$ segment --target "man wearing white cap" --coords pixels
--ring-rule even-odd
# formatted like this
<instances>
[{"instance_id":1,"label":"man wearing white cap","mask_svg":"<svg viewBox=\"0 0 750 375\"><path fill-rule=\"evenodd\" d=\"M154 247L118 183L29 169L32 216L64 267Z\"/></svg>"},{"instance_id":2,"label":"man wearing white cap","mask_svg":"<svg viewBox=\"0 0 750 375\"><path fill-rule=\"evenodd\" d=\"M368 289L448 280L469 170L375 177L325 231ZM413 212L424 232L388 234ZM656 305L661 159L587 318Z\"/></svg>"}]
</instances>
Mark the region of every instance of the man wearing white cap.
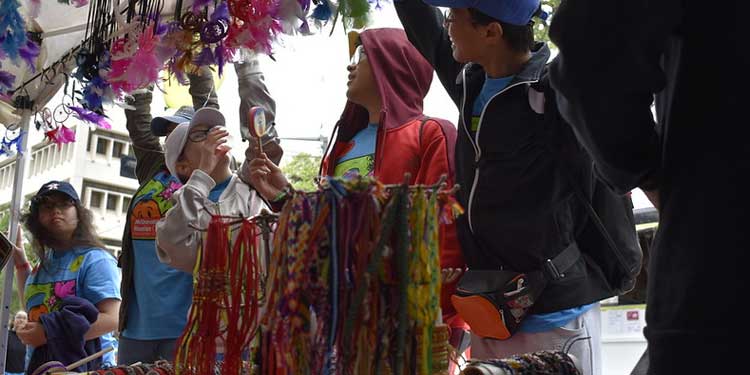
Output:
<instances>
[{"instance_id":1,"label":"man wearing white cap","mask_svg":"<svg viewBox=\"0 0 750 375\"><path fill-rule=\"evenodd\" d=\"M212 215L225 215L249 217L259 214L266 206L261 197L229 169L230 158L228 153L231 148L227 143L229 133L226 129L224 116L217 109L206 107L197 111L191 121L179 124L166 139L165 152L166 165L172 175L177 176L185 185L173 194L172 199L174 205L157 224L156 240L157 244L157 253L161 261L177 269L192 273L196 258L197 250L202 239L201 232L195 228L207 228Z\"/></svg>"}]
</instances>

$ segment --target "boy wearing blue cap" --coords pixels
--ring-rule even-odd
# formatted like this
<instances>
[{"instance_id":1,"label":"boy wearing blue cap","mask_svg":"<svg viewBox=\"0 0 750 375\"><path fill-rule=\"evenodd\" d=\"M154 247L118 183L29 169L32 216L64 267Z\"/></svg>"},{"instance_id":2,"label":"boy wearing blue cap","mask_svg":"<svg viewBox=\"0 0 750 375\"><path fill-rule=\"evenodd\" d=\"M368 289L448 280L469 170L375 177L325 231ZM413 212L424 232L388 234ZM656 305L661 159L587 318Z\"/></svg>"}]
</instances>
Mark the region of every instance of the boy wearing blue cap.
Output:
<instances>
[{"instance_id":1,"label":"boy wearing blue cap","mask_svg":"<svg viewBox=\"0 0 750 375\"><path fill-rule=\"evenodd\" d=\"M600 374L600 330L598 301L610 296L605 281L578 249L576 237L586 221L586 212L574 195L564 165L575 165L580 186L593 186L589 159L579 146L569 127L560 119L555 108L545 105L545 92L540 82L546 74L550 52L545 43L535 42L533 35L533 16L545 17L538 0L399 0L394 4L409 39L432 65L446 90L460 111L459 131L455 152L457 181L462 187L458 194L459 201L467 211L457 221L460 242L469 270L509 270L520 272L544 271L546 285L512 335L502 340L497 336L484 335L479 326L488 322L480 317L473 324L469 316L473 307L462 306L454 299L457 309L472 327L471 357L482 359L507 357L514 354L544 350L559 350L565 345L571 345L570 353L579 359L585 374ZM436 6L451 8L444 15ZM555 152L558 148L566 150L565 154Z\"/></svg>"}]
</instances>

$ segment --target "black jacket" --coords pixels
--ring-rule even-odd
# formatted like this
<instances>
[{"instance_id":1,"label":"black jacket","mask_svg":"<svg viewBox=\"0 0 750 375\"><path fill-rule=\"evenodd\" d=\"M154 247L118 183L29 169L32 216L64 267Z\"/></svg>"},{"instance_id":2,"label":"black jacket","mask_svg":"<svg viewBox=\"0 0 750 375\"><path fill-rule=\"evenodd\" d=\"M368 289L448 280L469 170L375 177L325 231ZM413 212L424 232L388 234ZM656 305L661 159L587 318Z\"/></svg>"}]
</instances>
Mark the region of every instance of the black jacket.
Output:
<instances>
[{"instance_id":1,"label":"black jacket","mask_svg":"<svg viewBox=\"0 0 750 375\"><path fill-rule=\"evenodd\" d=\"M477 64L460 64L453 59L447 32L442 26L442 13L418 0L406 0L396 3L397 12L411 41L434 67L444 87L460 110L455 160L457 181L462 186L457 197L467 212L458 219L458 234L464 256L470 269L508 269L525 272L541 269L546 260L555 256L575 241L575 235L583 226L587 218L580 201L576 200L565 171L574 170L580 186L592 186L591 164L569 128L557 114L553 99L548 98L544 116L531 108L528 89L538 84L545 73L550 54L546 45L538 42L530 60L503 91L492 98L485 108L476 132L470 129L473 104L484 83L485 71ZM610 296L602 277L581 256L560 280L550 282L533 309L538 313L550 312L594 302Z\"/></svg>"},{"instance_id":2,"label":"black jacket","mask_svg":"<svg viewBox=\"0 0 750 375\"><path fill-rule=\"evenodd\" d=\"M748 1L728 1L717 3L677 0L643 1L580 0L563 2L553 18L549 36L560 48L560 54L551 71L552 84L557 89L560 108L595 159L597 173L615 189L625 192L637 186L660 191L659 228L650 253L645 334L649 348L650 374L741 373L732 369L739 364L734 359L745 357L744 345L737 345L730 337L744 337L748 331L743 297L750 295L747 266L750 259L750 221L746 179L750 172L750 130L747 119L750 52L744 40L746 20L750 5ZM656 123L650 109L655 97Z\"/></svg>"}]
</instances>

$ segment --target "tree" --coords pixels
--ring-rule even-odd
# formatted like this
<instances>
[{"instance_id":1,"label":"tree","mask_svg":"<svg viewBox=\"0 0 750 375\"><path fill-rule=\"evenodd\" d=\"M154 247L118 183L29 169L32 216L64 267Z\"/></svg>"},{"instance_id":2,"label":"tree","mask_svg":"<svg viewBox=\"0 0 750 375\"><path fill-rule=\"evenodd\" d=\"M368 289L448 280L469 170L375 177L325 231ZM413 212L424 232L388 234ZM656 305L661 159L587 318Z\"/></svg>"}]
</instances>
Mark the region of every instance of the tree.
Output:
<instances>
[{"instance_id":1,"label":"tree","mask_svg":"<svg viewBox=\"0 0 750 375\"><path fill-rule=\"evenodd\" d=\"M316 189L315 179L318 175L321 157L315 156L305 153L301 153L294 156L291 161L282 166L282 170L290 183L296 190L311 191Z\"/></svg>"},{"instance_id":2,"label":"tree","mask_svg":"<svg viewBox=\"0 0 750 375\"><path fill-rule=\"evenodd\" d=\"M534 27L535 40L549 42L549 38L548 31L551 20L554 13L559 6L561 0L542 0L542 7L545 12L549 13L549 15L545 21L537 20ZM551 46L553 48L557 48L552 45Z\"/></svg>"}]
</instances>

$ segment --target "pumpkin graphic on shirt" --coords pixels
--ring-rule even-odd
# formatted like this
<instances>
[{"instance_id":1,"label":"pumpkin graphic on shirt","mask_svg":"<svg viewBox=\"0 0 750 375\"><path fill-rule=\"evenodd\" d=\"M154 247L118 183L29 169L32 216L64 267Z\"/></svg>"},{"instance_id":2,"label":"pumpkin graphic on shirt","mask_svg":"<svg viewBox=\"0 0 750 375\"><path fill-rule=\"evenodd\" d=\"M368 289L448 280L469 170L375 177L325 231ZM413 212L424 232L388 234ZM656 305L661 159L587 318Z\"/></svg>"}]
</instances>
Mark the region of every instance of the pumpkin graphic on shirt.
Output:
<instances>
[{"instance_id":1,"label":"pumpkin graphic on shirt","mask_svg":"<svg viewBox=\"0 0 750 375\"><path fill-rule=\"evenodd\" d=\"M26 294L26 306L32 306L29 311L29 321L38 321L39 316L51 312L58 311L63 298L70 296L74 296L76 291L76 279L71 280L59 281L49 283L35 284L31 284L27 287Z\"/></svg>"}]
</instances>

